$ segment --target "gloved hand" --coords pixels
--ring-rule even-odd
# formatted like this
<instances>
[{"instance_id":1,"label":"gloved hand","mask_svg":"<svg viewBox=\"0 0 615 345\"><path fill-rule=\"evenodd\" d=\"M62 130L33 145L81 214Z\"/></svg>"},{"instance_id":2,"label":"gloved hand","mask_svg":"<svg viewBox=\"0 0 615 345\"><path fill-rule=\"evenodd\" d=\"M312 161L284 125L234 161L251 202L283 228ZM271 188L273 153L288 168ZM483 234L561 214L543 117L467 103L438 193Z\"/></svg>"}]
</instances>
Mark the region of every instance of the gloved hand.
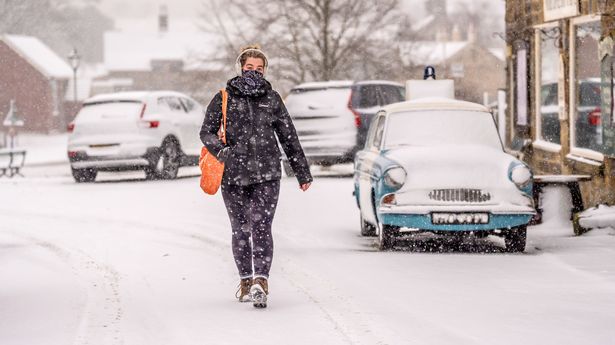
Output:
<instances>
[{"instance_id":1,"label":"gloved hand","mask_svg":"<svg viewBox=\"0 0 615 345\"><path fill-rule=\"evenodd\" d=\"M227 146L220 150L217 156L218 161L224 163L228 157L229 157L231 152L230 147Z\"/></svg>"}]
</instances>

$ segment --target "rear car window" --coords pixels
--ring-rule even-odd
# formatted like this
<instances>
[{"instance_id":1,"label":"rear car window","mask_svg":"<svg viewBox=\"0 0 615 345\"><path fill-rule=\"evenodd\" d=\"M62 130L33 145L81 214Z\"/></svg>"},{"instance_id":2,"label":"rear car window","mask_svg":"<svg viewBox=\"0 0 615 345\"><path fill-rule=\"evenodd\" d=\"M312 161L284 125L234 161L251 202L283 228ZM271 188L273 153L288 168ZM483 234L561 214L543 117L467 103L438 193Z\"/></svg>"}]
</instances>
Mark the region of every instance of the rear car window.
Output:
<instances>
[{"instance_id":1,"label":"rear car window","mask_svg":"<svg viewBox=\"0 0 615 345\"><path fill-rule=\"evenodd\" d=\"M392 85L380 85L380 89L384 104L382 105L386 105L394 103L401 102L405 100L405 92L404 88Z\"/></svg>"},{"instance_id":2,"label":"rear car window","mask_svg":"<svg viewBox=\"0 0 615 345\"><path fill-rule=\"evenodd\" d=\"M111 101L107 102L86 103L77 115L79 119L86 119L106 117L121 118L126 118L138 116L142 108L142 103L137 101Z\"/></svg>"},{"instance_id":3,"label":"rear car window","mask_svg":"<svg viewBox=\"0 0 615 345\"><path fill-rule=\"evenodd\" d=\"M377 85L361 85L357 91L353 93L353 107L358 108L369 108L379 106Z\"/></svg>"},{"instance_id":4,"label":"rear car window","mask_svg":"<svg viewBox=\"0 0 615 345\"><path fill-rule=\"evenodd\" d=\"M175 97L162 97L158 99L158 105L162 107L164 107L173 111L182 112L185 110L179 100Z\"/></svg>"},{"instance_id":5,"label":"rear car window","mask_svg":"<svg viewBox=\"0 0 615 345\"><path fill-rule=\"evenodd\" d=\"M293 110L315 110L329 108L341 109L347 107L350 91L350 87L344 87L342 88L331 88L309 89L293 89L285 100L285 104L292 116L293 114Z\"/></svg>"},{"instance_id":6,"label":"rear car window","mask_svg":"<svg viewBox=\"0 0 615 345\"><path fill-rule=\"evenodd\" d=\"M194 102L186 98L180 98L181 101L185 108L187 112L190 112L194 110L196 106Z\"/></svg>"}]
</instances>

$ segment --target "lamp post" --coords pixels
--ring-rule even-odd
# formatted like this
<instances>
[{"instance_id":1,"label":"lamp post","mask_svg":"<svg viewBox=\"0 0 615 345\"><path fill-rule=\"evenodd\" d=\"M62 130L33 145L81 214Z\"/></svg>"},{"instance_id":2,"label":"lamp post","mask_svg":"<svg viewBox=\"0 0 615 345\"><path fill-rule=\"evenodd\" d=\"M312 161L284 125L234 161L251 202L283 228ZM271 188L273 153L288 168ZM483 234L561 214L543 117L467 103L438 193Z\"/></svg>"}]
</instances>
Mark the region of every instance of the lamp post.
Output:
<instances>
[{"instance_id":1,"label":"lamp post","mask_svg":"<svg viewBox=\"0 0 615 345\"><path fill-rule=\"evenodd\" d=\"M14 149L17 133L17 128L24 127L24 121L17 113L17 108L15 105L15 101L11 99L10 104L10 108L2 124L4 127L8 128L8 130L4 137L4 146L8 146L10 149Z\"/></svg>"},{"instance_id":2,"label":"lamp post","mask_svg":"<svg viewBox=\"0 0 615 345\"><path fill-rule=\"evenodd\" d=\"M77 51L75 47L73 49L68 57L68 59L73 70L73 82L74 102L77 103L77 71L79 67L80 63L81 56L80 56Z\"/></svg>"}]
</instances>

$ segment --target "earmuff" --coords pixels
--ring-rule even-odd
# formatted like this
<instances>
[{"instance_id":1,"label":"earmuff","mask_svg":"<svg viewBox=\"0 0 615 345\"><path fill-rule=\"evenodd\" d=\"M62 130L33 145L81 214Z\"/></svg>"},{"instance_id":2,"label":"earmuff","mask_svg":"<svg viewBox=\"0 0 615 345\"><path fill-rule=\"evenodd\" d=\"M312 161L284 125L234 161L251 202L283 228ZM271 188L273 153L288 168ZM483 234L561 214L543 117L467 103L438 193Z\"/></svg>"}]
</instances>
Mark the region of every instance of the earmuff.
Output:
<instances>
[{"instance_id":1,"label":"earmuff","mask_svg":"<svg viewBox=\"0 0 615 345\"><path fill-rule=\"evenodd\" d=\"M243 51L237 58L235 64L235 70L238 76L241 76L242 74L241 58L242 58L244 54L251 51L260 53L265 57L264 60L264 72L266 72L268 67L268 58L266 54L261 50L259 49L251 48Z\"/></svg>"}]
</instances>

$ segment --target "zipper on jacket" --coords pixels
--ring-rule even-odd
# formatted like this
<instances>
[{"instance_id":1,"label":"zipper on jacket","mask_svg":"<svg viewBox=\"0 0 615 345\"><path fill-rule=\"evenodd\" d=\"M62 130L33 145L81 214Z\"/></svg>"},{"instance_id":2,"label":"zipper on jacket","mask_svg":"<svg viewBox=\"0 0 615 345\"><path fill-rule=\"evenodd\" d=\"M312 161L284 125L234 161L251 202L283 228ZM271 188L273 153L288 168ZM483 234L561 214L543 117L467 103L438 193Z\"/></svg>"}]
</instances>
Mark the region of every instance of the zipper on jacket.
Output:
<instances>
[{"instance_id":1,"label":"zipper on jacket","mask_svg":"<svg viewBox=\"0 0 615 345\"><path fill-rule=\"evenodd\" d=\"M254 134L255 130L256 122L254 118L254 114L252 104L252 99L248 97L246 97L247 102L249 111L251 132L250 136L248 140L250 158L251 156L253 161L256 165L256 169L258 166L258 157L256 157L256 151L255 147L256 145L257 139ZM253 137L254 139L254 145L251 144L250 141Z\"/></svg>"}]
</instances>

